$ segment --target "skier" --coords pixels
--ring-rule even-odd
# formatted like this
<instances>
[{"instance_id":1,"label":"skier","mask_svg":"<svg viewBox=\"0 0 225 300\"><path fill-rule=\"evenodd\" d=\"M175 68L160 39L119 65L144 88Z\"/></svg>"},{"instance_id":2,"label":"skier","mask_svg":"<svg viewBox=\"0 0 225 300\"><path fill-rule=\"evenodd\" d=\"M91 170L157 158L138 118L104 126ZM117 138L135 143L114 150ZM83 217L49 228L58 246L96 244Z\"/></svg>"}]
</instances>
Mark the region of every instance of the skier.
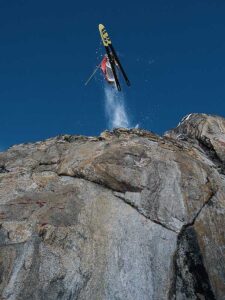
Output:
<instances>
[{"instance_id":1,"label":"skier","mask_svg":"<svg viewBox=\"0 0 225 300\"><path fill-rule=\"evenodd\" d=\"M107 54L106 54L101 62L101 66L100 66L105 78L109 84L114 84L115 82L115 77L114 77L110 62ZM115 63L117 66L116 62Z\"/></svg>"},{"instance_id":2,"label":"skier","mask_svg":"<svg viewBox=\"0 0 225 300\"><path fill-rule=\"evenodd\" d=\"M94 76L98 69L101 68L105 78L109 84L113 84L119 92L120 90L121 92L121 88L118 76L119 71L123 76L128 86L130 86L130 82L123 68L115 50L110 39L108 34L104 26L105 25L99 24L99 30L103 45L104 45L106 52L105 56L101 62L95 69L91 75L85 83L86 86Z\"/></svg>"}]
</instances>

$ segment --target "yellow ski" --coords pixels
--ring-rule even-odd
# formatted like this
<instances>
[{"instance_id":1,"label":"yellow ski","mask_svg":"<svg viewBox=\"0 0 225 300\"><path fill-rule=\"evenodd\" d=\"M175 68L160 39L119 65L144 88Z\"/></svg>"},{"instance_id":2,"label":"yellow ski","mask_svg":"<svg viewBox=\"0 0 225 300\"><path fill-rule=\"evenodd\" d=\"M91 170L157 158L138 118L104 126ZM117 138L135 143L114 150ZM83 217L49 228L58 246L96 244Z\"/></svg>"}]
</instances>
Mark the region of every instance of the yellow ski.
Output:
<instances>
[{"instance_id":1,"label":"yellow ski","mask_svg":"<svg viewBox=\"0 0 225 300\"><path fill-rule=\"evenodd\" d=\"M100 35L102 39L102 41L104 46L107 47L112 44L108 34L103 24L99 24L99 29Z\"/></svg>"}]
</instances>

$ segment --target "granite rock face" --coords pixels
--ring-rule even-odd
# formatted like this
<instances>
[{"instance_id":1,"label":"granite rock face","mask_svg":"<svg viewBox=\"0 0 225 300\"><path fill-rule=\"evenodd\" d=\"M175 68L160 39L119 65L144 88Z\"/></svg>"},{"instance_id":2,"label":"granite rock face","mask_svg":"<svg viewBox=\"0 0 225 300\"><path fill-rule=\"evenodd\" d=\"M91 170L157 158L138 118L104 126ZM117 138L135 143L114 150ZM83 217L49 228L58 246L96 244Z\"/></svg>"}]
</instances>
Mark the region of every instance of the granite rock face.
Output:
<instances>
[{"instance_id":1,"label":"granite rock face","mask_svg":"<svg viewBox=\"0 0 225 300\"><path fill-rule=\"evenodd\" d=\"M14 300L31 299L79 299L108 300L139 299L143 300L184 299L225 299L225 118L200 114L191 114L183 119L178 126L161 137L150 132L138 129L117 129L103 132L100 137L89 137L64 135L41 142L17 145L0 154L0 299Z\"/></svg>"}]
</instances>

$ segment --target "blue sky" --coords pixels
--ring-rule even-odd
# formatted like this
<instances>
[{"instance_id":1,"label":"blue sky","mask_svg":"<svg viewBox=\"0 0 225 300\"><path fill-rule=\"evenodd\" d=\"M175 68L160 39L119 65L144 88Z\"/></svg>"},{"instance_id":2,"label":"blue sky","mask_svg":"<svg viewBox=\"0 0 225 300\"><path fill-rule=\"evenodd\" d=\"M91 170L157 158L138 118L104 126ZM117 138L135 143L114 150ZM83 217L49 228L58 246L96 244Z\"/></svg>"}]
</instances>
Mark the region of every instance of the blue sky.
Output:
<instances>
[{"instance_id":1,"label":"blue sky","mask_svg":"<svg viewBox=\"0 0 225 300\"><path fill-rule=\"evenodd\" d=\"M100 43L98 24L103 23L106 27L132 84L130 88L123 85L124 96L127 112L132 124L138 124L143 128L160 134L176 125L183 116L192 112L201 112L225 116L225 1L197 0L112 1L105 1L43 0L0 0L0 105L1 109L0 128L0 148L4 149L12 144L40 140L60 134L73 134L96 135L109 127L104 110L104 84L102 76L98 74L88 86L83 86L86 80L100 60L100 55L105 53Z\"/></svg>"}]
</instances>

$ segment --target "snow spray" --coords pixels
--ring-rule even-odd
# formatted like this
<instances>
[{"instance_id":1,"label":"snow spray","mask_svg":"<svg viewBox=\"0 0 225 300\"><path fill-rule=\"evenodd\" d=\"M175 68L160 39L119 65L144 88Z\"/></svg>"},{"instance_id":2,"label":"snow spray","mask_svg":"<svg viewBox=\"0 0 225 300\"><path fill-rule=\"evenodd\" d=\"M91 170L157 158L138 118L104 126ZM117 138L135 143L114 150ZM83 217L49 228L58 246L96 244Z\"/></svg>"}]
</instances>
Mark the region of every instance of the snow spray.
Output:
<instances>
[{"instance_id":1,"label":"snow spray","mask_svg":"<svg viewBox=\"0 0 225 300\"><path fill-rule=\"evenodd\" d=\"M125 107L125 103L123 94L122 93L118 93L118 91L114 90L110 87L105 86L104 88L105 98L105 110L109 125L110 129L122 127L127 128L131 127L130 125L130 121L127 114Z\"/></svg>"}]
</instances>

